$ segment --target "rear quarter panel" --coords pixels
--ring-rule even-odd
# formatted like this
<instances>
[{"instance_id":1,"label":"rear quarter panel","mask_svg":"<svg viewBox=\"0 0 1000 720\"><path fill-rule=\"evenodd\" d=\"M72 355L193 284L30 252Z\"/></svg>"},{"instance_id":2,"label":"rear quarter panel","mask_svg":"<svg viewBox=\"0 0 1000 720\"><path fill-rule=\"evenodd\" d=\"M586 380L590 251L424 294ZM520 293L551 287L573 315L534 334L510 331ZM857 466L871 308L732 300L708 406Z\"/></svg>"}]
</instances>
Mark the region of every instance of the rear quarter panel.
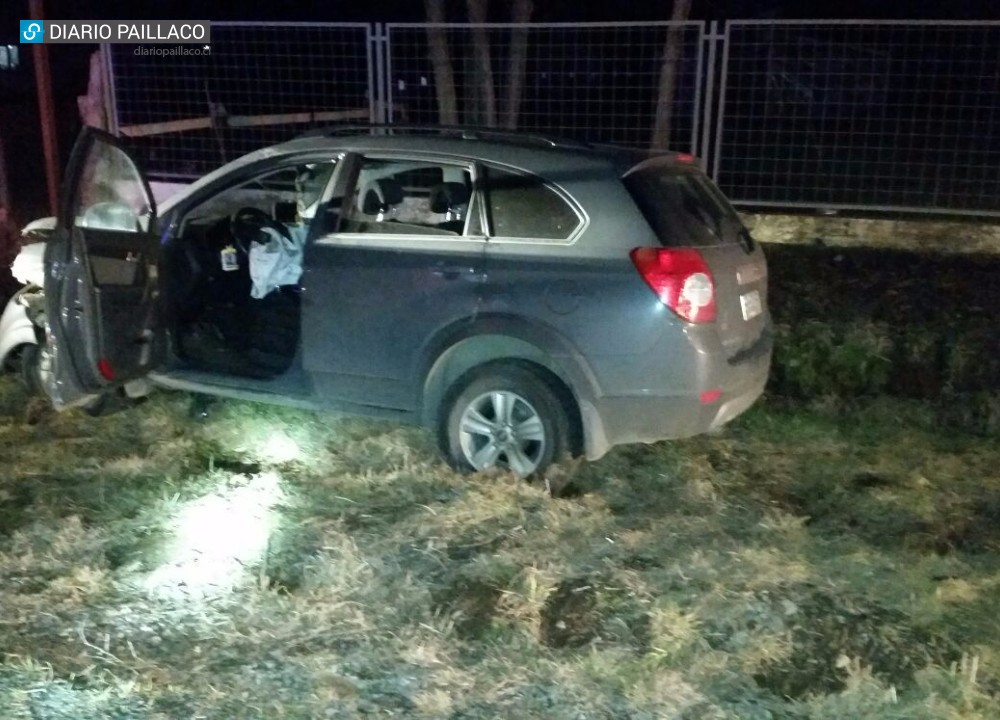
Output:
<instances>
[{"instance_id":1,"label":"rear quarter panel","mask_svg":"<svg viewBox=\"0 0 1000 720\"><path fill-rule=\"evenodd\" d=\"M586 219L580 231L567 242L490 239L487 248L487 279L482 306L486 313L518 316L561 337L588 363L596 380L598 395L670 394L678 390L686 373L680 370L685 361L683 323L662 305L640 277L628 254L632 248L659 244L655 236L614 173L609 169L606 175L558 181L542 176L557 185L578 203ZM663 341L676 336L677 343Z\"/></svg>"}]
</instances>

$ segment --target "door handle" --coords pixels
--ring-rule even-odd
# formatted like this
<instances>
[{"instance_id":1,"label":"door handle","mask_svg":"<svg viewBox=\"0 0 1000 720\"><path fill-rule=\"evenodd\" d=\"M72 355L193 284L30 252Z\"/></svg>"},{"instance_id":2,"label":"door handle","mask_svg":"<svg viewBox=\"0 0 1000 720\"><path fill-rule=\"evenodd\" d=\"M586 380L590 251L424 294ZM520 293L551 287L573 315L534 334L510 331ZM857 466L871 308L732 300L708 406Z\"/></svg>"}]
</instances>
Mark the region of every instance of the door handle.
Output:
<instances>
[{"instance_id":1,"label":"door handle","mask_svg":"<svg viewBox=\"0 0 1000 720\"><path fill-rule=\"evenodd\" d=\"M476 272L475 268L471 267L446 263L438 263L431 270L432 275L448 280L456 280L463 276L472 280L476 280Z\"/></svg>"}]
</instances>

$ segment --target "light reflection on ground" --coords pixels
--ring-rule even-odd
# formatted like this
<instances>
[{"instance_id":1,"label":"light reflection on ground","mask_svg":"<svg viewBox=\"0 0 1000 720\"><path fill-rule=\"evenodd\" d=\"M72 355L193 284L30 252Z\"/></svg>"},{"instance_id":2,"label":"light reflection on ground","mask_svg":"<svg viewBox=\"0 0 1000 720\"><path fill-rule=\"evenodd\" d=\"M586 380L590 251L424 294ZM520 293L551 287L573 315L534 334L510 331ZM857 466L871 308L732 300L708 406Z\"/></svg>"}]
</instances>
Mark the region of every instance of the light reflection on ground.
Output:
<instances>
[{"instance_id":1,"label":"light reflection on ground","mask_svg":"<svg viewBox=\"0 0 1000 720\"><path fill-rule=\"evenodd\" d=\"M153 596L163 599L204 598L223 594L231 590L247 578L249 570L261 562L267 548L268 540L278 521L277 506L284 496L278 475L272 472L264 472L254 476L237 486L220 488L209 494L183 504L170 524L174 532L163 551L167 561L144 577L140 585Z\"/></svg>"}]
</instances>

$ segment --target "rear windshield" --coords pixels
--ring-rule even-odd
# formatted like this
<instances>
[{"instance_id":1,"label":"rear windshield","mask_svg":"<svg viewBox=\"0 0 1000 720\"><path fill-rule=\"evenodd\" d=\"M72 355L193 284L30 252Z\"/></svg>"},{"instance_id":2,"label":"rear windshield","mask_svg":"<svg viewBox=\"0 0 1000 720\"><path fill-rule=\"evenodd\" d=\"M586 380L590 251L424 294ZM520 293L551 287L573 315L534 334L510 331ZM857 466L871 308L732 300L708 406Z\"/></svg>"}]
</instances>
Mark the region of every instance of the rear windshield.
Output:
<instances>
[{"instance_id":1,"label":"rear windshield","mask_svg":"<svg viewBox=\"0 0 1000 720\"><path fill-rule=\"evenodd\" d=\"M623 178L623 183L664 246L696 247L738 242L742 224L735 211L715 185L703 174L695 169L671 165L660 164L633 170Z\"/></svg>"}]
</instances>

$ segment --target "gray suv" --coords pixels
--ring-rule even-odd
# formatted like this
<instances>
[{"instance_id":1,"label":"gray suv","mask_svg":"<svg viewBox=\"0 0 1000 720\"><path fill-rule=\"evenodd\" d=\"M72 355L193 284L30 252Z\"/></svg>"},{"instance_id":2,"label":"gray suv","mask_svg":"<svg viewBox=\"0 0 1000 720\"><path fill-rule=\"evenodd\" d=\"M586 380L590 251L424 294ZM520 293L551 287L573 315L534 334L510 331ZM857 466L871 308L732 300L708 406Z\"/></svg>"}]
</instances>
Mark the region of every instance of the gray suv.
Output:
<instances>
[{"instance_id":1,"label":"gray suv","mask_svg":"<svg viewBox=\"0 0 1000 720\"><path fill-rule=\"evenodd\" d=\"M74 148L57 225L46 247L44 342L38 357L40 381L57 407L80 405L115 390L138 396L156 385L201 393L424 423L435 430L448 461L465 471L501 467L529 477L567 453L599 458L614 445L684 437L715 429L746 410L764 390L773 346L766 302L766 260L728 202L688 155L637 152L499 131L384 129L369 133L318 132L242 157L187 187L157 210L148 184L130 156L111 135L87 129Z\"/></svg>"}]
</instances>

